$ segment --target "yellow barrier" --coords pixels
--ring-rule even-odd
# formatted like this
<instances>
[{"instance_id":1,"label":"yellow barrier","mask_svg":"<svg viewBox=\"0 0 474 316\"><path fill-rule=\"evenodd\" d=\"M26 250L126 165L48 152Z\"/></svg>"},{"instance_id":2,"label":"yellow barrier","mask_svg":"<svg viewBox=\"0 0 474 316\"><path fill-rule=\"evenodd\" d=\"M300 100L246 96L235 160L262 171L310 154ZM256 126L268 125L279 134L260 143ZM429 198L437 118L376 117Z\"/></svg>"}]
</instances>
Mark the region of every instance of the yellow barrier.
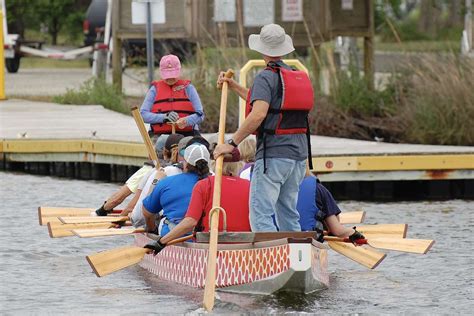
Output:
<instances>
[{"instance_id":1,"label":"yellow barrier","mask_svg":"<svg viewBox=\"0 0 474 316\"><path fill-rule=\"evenodd\" d=\"M265 63L263 59L259 60L250 60L240 69L239 76L239 84L243 86L243 87L247 87L247 75L250 70L255 67L265 67ZM304 71L308 74L308 70L298 59L287 59L282 61L291 66L293 66L300 70ZM245 119L245 100L239 98L239 127Z\"/></svg>"},{"instance_id":2,"label":"yellow barrier","mask_svg":"<svg viewBox=\"0 0 474 316\"><path fill-rule=\"evenodd\" d=\"M6 99L5 92L5 68L4 49L4 42L3 17L3 13L0 9L0 100L4 100Z\"/></svg>"}]
</instances>

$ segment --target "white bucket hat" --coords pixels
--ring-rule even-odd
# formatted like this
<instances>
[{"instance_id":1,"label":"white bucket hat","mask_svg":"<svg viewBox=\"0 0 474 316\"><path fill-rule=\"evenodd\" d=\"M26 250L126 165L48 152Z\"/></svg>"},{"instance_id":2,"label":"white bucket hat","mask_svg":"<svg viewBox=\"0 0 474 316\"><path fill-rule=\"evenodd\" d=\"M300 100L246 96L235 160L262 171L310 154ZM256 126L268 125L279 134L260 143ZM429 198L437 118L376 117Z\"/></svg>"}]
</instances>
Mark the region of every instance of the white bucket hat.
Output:
<instances>
[{"instance_id":1,"label":"white bucket hat","mask_svg":"<svg viewBox=\"0 0 474 316\"><path fill-rule=\"evenodd\" d=\"M202 160L206 161L209 165L210 156L209 152L205 146L203 145L197 144L193 144L185 148L184 158L186 162L194 166L196 165L197 161Z\"/></svg>"},{"instance_id":2,"label":"white bucket hat","mask_svg":"<svg viewBox=\"0 0 474 316\"><path fill-rule=\"evenodd\" d=\"M274 24L268 24L261 28L260 34L250 34L248 42L249 48L269 57L278 57L286 55L294 51L295 49L291 37L285 33L285 31L280 25Z\"/></svg>"}]
</instances>

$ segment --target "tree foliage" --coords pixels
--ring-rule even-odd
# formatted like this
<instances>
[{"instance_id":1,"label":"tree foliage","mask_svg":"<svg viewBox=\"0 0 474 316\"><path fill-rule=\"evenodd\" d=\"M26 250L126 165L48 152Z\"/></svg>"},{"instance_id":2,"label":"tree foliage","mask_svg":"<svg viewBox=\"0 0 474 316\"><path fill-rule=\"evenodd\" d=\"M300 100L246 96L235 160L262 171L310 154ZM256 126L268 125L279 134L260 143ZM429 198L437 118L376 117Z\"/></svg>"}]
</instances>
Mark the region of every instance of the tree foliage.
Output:
<instances>
[{"instance_id":1,"label":"tree foliage","mask_svg":"<svg viewBox=\"0 0 474 316\"><path fill-rule=\"evenodd\" d=\"M85 12L90 1L82 0L6 0L7 20L10 33L20 34L21 37L25 38L25 30L28 29L39 31L44 28L50 36L52 45L56 45L58 40L58 34L63 33L71 40L77 39L82 34L81 30Z\"/></svg>"}]
</instances>

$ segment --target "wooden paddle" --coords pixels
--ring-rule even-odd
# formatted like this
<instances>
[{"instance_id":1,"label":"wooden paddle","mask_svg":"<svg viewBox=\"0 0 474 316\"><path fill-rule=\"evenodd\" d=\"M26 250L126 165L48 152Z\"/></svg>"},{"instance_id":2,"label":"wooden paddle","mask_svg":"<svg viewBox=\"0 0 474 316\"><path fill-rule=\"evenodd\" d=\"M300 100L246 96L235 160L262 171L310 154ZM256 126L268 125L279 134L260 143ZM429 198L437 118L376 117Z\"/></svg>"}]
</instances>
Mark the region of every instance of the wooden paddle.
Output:
<instances>
[{"instance_id":1,"label":"wooden paddle","mask_svg":"<svg viewBox=\"0 0 474 316\"><path fill-rule=\"evenodd\" d=\"M389 237L379 237L377 238L361 239L357 241L359 245L360 244L367 244L375 248L387 249L388 250L393 250L412 253L426 254L432 246L434 244L434 240L414 239L391 238ZM328 236L324 236L325 241L338 241L347 243L351 243L348 237L344 238Z\"/></svg>"},{"instance_id":2,"label":"wooden paddle","mask_svg":"<svg viewBox=\"0 0 474 316\"><path fill-rule=\"evenodd\" d=\"M145 232L144 228L108 228L100 228L96 229L91 227L90 229L86 228L87 229L80 229L82 228L72 230L72 233L77 236L82 238L99 237L107 236L126 235Z\"/></svg>"},{"instance_id":3,"label":"wooden paddle","mask_svg":"<svg viewBox=\"0 0 474 316\"><path fill-rule=\"evenodd\" d=\"M407 231L408 225L406 224L376 224L372 225L368 225L356 226L357 231L358 231L365 235L371 236L372 238L376 236L395 238L406 238Z\"/></svg>"},{"instance_id":4,"label":"wooden paddle","mask_svg":"<svg viewBox=\"0 0 474 316\"><path fill-rule=\"evenodd\" d=\"M356 224L361 223L364 221L365 217L365 211L356 211L352 212L343 212L339 214L339 222L342 224Z\"/></svg>"},{"instance_id":5,"label":"wooden paddle","mask_svg":"<svg viewBox=\"0 0 474 316\"><path fill-rule=\"evenodd\" d=\"M92 223L70 224L64 224L60 222L48 222L47 225L50 238L56 238L74 236L72 230L77 229L104 229L109 228L115 226L115 224L107 223Z\"/></svg>"},{"instance_id":6,"label":"wooden paddle","mask_svg":"<svg viewBox=\"0 0 474 316\"><path fill-rule=\"evenodd\" d=\"M129 220L128 216L94 216L84 217L74 216L72 217L59 217L60 222L67 224L91 223L110 223L127 221Z\"/></svg>"},{"instance_id":7,"label":"wooden paddle","mask_svg":"<svg viewBox=\"0 0 474 316\"><path fill-rule=\"evenodd\" d=\"M386 256L386 254L370 249L358 246L354 246L352 243L348 243L335 241L328 241L328 244L331 249L348 258L370 269L373 269L379 265L383 261Z\"/></svg>"},{"instance_id":8,"label":"wooden paddle","mask_svg":"<svg viewBox=\"0 0 474 316\"><path fill-rule=\"evenodd\" d=\"M172 134L175 134L176 132L176 122L169 122L166 124L171 125L172 130Z\"/></svg>"},{"instance_id":9,"label":"wooden paddle","mask_svg":"<svg viewBox=\"0 0 474 316\"><path fill-rule=\"evenodd\" d=\"M146 147L149 156L154 162L156 170L160 168L160 163L157 155L151 140L146 129L145 124L141 115L140 114L139 110L137 107L133 107L131 111L133 117L139 130Z\"/></svg>"},{"instance_id":10,"label":"wooden paddle","mask_svg":"<svg viewBox=\"0 0 474 316\"><path fill-rule=\"evenodd\" d=\"M38 208L38 216L40 225L45 225L49 222L60 222L58 218L59 217L85 216L89 216L96 210L92 208L82 208L60 207L42 207L42 206ZM113 210L112 213L116 215L122 213L122 210Z\"/></svg>"},{"instance_id":11,"label":"wooden paddle","mask_svg":"<svg viewBox=\"0 0 474 316\"><path fill-rule=\"evenodd\" d=\"M222 155L216 159L215 168L214 188L213 197L213 207L210 213L210 236L208 256L203 303L203 307L208 311L212 311L214 305L215 295L217 256L218 232L220 203L221 195L221 186L223 162L224 156ZM224 81L222 85L218 137L218 145L224 144L225 131L226 113L228 90L228 83ZM233 70L229 70L223 75L227 78L232 78L234 74Z\"/></svg>"},{"instance_id":12,"label":"wooden paddle","mask_svg":"<svg viewBox=\"0 0 474 316\"><path fill-rule=\"evenodd\" d=\"M97 253L86 257L88 262L97 276L101 277L120 270L140 262L144 258L145 254L152 252L153 250L144 247L128 246L118 248ZM192 235L188 235L171 241L167 243L167 246L183 242L192 238Z\"/></svg>"}]
</instances>

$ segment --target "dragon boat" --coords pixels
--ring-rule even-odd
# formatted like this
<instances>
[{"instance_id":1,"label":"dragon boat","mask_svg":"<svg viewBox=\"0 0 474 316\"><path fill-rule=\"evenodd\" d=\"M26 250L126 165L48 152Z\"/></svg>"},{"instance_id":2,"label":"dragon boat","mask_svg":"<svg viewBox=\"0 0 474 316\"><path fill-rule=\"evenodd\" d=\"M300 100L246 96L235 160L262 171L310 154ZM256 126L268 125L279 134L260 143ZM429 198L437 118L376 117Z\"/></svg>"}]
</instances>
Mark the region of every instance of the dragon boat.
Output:
<instances>
[{"instance_id":1,"label":"dragon boat","mask_svg":"<svg viewBox=\"0 0 474 316\"><path fill-rule=\"evenodd\" d=\"M329 284L327 247L310 237L302 238L287 237L256 242L222 243L218 244L217 259L216 288L221 291L257 294L269 294L279 291L286 291L304 293L309 293L326 288ZM138 264L161 279L197 288L203 288L205 284L207 259L209 245L205 242L208 238L205 233L197 234L196 243L186 242L173 245L167 247L155 256L148 254ZM135 234L135 245L141 247L153 240L144 234ZM252 236L252 232L244 235L247 239Z\"/></svg>"}]
</instances>

